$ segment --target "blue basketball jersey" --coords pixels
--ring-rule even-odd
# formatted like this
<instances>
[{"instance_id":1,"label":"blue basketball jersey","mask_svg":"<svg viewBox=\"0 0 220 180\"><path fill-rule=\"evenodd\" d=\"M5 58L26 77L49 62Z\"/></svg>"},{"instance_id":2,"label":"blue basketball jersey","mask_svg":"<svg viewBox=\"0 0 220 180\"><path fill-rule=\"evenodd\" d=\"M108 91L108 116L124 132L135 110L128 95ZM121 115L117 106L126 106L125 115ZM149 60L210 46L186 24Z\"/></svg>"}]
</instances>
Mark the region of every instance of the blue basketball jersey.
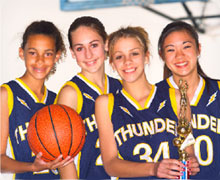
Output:
<instances>
[{"instance_id":1,"label":"blue basketball jersey","mask_svg":"<svg viewBox=\"0 0 220 180\"><path fill-rule=\"evenodd\" d=\"M160 161L165 158L170 158L174 159L178 158L178 152L177 148L173 144L173 139L175 138L175 134L176 120L176 115L173 109L172 109L170 100L163 97L163 95L158 93L156 86L151 86L153 87L145 103L145 107L141 107L139 103L130 95L123 89L119 92L115 94L109 94L109 110L111 119L113 126L114 134L118 149L119 154L119 158L126 160L137 162L156 162ZM144 179L157 179L157 177L144 177ZM175 94L175 90L173 93Z\"/></svg>"},{"instance_id":2,"label":"blue basketball jersey","mask_svg":"<svg viewBox=\"0 0 220 180\"><path fill-rule=\"evenodd\" d=\"M196 140L194 145L195 153L200 164L200 171L196 176L192 176L189 178L196 179L220 179L220 96L219 92L220 86L220 81L214 80L208 78L204 79L205 78L200 77L200 82L196 90L193 98L190 103L192 115L192 122L193 134ZM170 87L178 88L174 81L172 76L167 79L157 84L158 88L162 89L164 91Z\"/></svg>"},{"instance_id":3,"label":"blue basketball jersey","mask_svg":"<svg viewBox=\"0 0 220 180\"><path fill-rule=\"evenodd\" d=\"M18 161L27 162L33 162L36 156L32 152L28 144L27 137L27 130L29 123L30 119L35 112L46 105L53 104L56 94L50 91L45 88L44 96L40 102L37 97L29 87L20 79L16 79L2 85L2 86L6 88L8 92L9 119L9 136L6 154L10 157ZM17 173L14 177L17 179L58 179L59 177L58 171L44 170L46 171L36 172Z\"/></svg>"},{"instance_id":4,"label":"blue basketball jersey","mask_svg":"<svg viewBox=\"0 0 220 180\"><path fill-rule=\"evenodd\" d=\"M115 92L122 87L120 81L111 77L105 76L105 88L104 92L96 85L80 73L79 73L64 85L70 85L76 90L77 94L77 111L80 115L85 123L86 131L86 136L85 143L81 151L77 157L77 171L79 179L108 179L110 178L105 171L103 165L100 152L99 146L98 133L97 126L94 113L95 111L95 100L99 95L106 94L111 92Z\"/></svg>"}]
</instances>

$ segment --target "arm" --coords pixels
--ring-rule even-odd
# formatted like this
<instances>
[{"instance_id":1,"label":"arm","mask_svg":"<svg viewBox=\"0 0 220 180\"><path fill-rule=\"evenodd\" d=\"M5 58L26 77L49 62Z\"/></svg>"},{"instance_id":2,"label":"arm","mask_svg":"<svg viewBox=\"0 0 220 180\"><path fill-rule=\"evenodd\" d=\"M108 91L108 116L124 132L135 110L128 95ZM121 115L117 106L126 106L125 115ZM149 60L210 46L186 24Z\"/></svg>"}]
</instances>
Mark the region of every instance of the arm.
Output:
<instances>
[{"instance_id":1,"label":"arm","mask_svg":"<svg viewBox=\"0 0 220 180\"><path fill-rule=\"evenodd\" d=\"M102 95L97 98L95 105L95 114L98 127L100 143L101 152L102 158L106 172L111 176L124 177L138 177L155 176L167 178L174 179L181 173L173 171L171 170L176 170L181 171L182 163L177 160L173 159L167 159L157 163L150 162L144 163L139 162L135 162L124 160L118 158L118 151L116 143L114 136L113 127L109 114L108 107L108 95Z\"/></svg>"},{"instance_id":2,"label":"arm","mask_svg":"<svg viewBox=\"0 0 220 180\"><path fill-rule=\"evenodd\" d=\"M55 160L47 163L42 160L41 159L41 153L39 153L36 157L34 162L32 163L23 162L15 160L7 156L6 153L7 144L9 133L9 116L8 99L9 97L7 89L5 87L1 87L0 91L1 101L0 99L1 105L0 117L1 125L1 172L9 172L18 173L29 172L34 171L35 172L47 169L55 169L60 166L63 166L64 163L69 160L68 158L62 161L59 161L63 158L61 156L59 157Z\"/></svg>"},{"instance_id":3,"label":"arm","mask_svg":"<svg viewBox=\"0 0 220 180\"><path fill-rule=\"evenodd\" d=\"M74 109L75 111L77 108L77 94L76 90L72 87L68 85L67 85L63 87L58 95L57 100L57 104L61 104L66 105ZM73 163L68 163L63 167L59 168L59 172L61 177L61 179L77 179L77 171L74 163L72 162Z\"/></svg>"}]
</instances>

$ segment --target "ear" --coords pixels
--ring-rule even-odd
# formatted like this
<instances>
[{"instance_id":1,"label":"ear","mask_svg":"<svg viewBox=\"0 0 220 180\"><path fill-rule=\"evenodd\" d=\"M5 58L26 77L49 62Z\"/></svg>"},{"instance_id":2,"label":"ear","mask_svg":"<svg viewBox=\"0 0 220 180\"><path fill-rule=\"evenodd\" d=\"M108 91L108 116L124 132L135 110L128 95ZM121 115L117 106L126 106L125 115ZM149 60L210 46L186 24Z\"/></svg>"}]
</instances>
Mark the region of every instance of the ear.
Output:
<instances>
[{"instance_id":1,"label":"ear","mask_svg":"<svg viewBox=\"0 0 220 180\"><path fill-rule=\"evenodd\" d=\"M106 51L108 51L108 41L107 39L104 47L105 52Z\"/></svg>"},{"instance_id":2,"label":"ear","mask_svg":"<svg viewBox=\"0 0 220 180\"><path fill-rule=\"evenodd\" d=\"M24 51L20 46L19 51L19 56L23 61L24 59Z\"/></svg>"},{"instance_id":3,"label":"ear","mask_svg":"<svg viewBox=\"0 0 220 180\"><path fill-rule=\"evenodd\" d=\"M162 60L163 58L162 51L160 49L159 51L159 55Z\"/></svg>"},{"instance_id":4,"label":"ear","mask_svg":"<svg viewBox=\"0 0 220 180\"><path fill-rule=\"evenodd\" d=\"M59 51L56 53L55 62L55 63L58 62L59 58L60 60L61 55L61 51Z\"/></svg>"},{"instance_id":5,"label":"ear","mask_svg":"<svg viewBox=\"0 0 220 180\"><path fill-rule=\"evenodd\" d=\"M198 52L198 56L200 56L201 50L201 44L199 42Z\"/></svg>"},{"instance_id":6,"label":"ear","mask_svg":"<svg viewBox=\"0 0 220 180\"><path fill-rule=\"evenodd\" d=\"M71 47L69 49L71 53L73 59L76 59L76 57L74 52Z\"/></svg>"},{"instance_id":7,"label":"ear","mask_svg":"<svg viewBox=\"0 0 220 180\"><path fill-rule=\"evenodd\" d=\"M145 54L145 57L144 64L149 64L149 58L150 54L148 50Z\"/></svg>"}]
</instances>

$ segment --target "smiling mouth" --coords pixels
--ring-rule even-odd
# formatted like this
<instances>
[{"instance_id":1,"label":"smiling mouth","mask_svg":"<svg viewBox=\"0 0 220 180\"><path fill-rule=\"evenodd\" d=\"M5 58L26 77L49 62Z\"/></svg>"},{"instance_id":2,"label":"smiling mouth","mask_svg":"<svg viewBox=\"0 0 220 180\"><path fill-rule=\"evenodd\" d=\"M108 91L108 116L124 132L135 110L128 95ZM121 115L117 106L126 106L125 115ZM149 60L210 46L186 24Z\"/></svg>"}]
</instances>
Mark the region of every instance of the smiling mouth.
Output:
<instances>
[{"instance_id":1,"label":"smiling mouth","mask_svg":"<svg viewBox=\"0 0 220 180\"><path fill-rule=\"evenodd\" d=\"M178 67L183 67L187 65L189 63L185 62L181 62L183 63L176 63L175 65Z\"/></svg>"},{"instance_id":2,"label":"smiling mouth","mask_svg":"<svg viewBox=\"0 0 220 180\"><path fill-rule=\"evenodd\" d=\"M40 73L44 72L45 70L45 68L34 68L34 71Z\"/></svg>"},{"instance_id":3,"label":"smiling mouth","mask_svg":"<svg viewBox=\"0 0 220 180\"><path fill-rule=\"evenodd\" d=\"M137 69L135 68L132 68L124 70L125 73L131 73L135 71Z\"/></svg>"},{"instance_id":4,"label":"smiling mouth","mask_svg":"<svg viewBox=\"0 0 220 180\"><path fill-rule=\"evenodd\" d=\"M91 66L95 64L97 60L95 60L91 61L85 62L86 65Z\"/></svg>"}]
</instances>

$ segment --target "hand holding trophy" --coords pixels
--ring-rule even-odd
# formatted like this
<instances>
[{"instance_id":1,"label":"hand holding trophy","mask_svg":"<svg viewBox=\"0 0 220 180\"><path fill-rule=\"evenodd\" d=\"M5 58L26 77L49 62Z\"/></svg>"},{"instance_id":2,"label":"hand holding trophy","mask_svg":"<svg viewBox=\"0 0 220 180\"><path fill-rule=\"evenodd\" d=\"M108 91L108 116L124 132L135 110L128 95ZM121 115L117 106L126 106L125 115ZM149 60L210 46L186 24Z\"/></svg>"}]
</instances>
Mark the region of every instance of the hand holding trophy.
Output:
<instances>
[{"instance_id":1,"label":"hand holding trophy","mask_svg":"<svg viewBox=\"0 0 220 180\"><path fill-rule=\"evenodd\" d=\"M179 159L184 165L187 165L187 164L188 155L185 149L187 147L195 142L195 140L192 134L192 130L190 121L187 119L186 114L188 102L187 101L187 91L188 87L187 82L180 79L179 84L179 89L181 97L180 100L180 109L178 123L176 130L177 135L178 135L173 141L174 146L178 147ZM189 179L189 175L188 173L187 166L186 167L183 173L183 175L179 178L184 180Z\"/></svg>"}]
</instances>

